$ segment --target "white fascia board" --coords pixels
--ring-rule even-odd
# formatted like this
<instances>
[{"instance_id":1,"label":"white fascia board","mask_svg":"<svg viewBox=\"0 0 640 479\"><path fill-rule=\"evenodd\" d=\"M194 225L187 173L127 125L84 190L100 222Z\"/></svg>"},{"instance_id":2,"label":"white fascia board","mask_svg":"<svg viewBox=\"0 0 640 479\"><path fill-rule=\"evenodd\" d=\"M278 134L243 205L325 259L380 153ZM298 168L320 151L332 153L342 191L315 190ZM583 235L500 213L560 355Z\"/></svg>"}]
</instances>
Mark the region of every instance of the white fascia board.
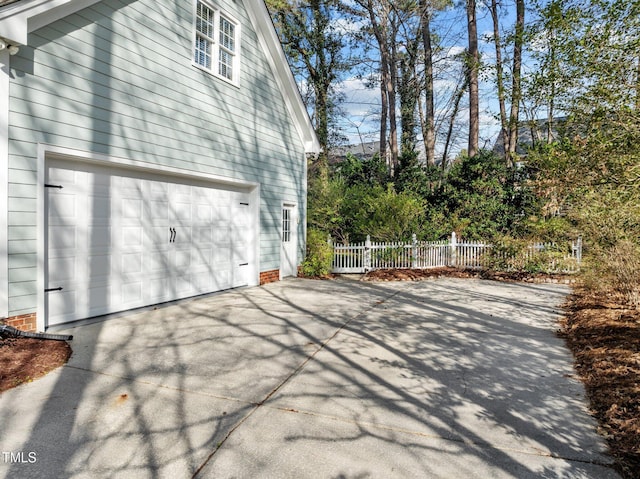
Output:
<instances>
[{"instance_id":1,"label":"white fascia board","mask_svg":"<svg viewBox=\"0 0 640 479\"><path fill-rule=\"evenodd\" d=\"M14 3L0 10L0 36L12 44L28 45L28 33L36 30L94 4L101 0L31 0Z\"/></svg>"},{"instance_id":2,"label":"white fascia board","mask_svg":"<svg viewBox=\"0 0 640 479\"><path fill-rule=\"evenodd\" d=\"M316 154L320 152L320 144L299 91L274 27L271 17L263 0L252 0L249 2L245 2L246 8L258 35L259 43L264 50L275 77L277 83L284 96L286 105L293 117L295 126L304 144L306 154Z\"/></svg>"}]
</instances>

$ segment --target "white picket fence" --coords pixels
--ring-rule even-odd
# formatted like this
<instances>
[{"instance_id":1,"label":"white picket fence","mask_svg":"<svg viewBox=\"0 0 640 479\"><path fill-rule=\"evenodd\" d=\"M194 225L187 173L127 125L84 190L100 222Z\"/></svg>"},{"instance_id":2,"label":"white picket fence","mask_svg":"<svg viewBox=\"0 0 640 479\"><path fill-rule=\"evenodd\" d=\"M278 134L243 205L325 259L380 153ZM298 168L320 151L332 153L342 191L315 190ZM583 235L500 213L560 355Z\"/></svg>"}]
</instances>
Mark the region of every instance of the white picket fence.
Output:
<instances>
[{"instance_id":1,"label":"white picket fence","mask_svg":"<svg viewBox=\"0 0 640 479\"><path fill-rule=\"evenodd\" d=\"M417 241L414 234L411 242L380 243L371 241L368 235L366 242L350 244L333 244L330 237L328 241L334 246L332 273L364 273L371 270L396 268L401 269L422 269L444 267L452 267L464 269L481 269L486 267L487 252L494 245L483 242L468 242L458 239L453 232L449 240L430 242ZM560 266L554 263L548 265L545 270L549 273L573 273L579 270L582 257L582 239L578 238L571 246ZM537 254L556 246L551 243L532 243L527 250L525 257L532 258Z\"/></svg>"}]
</instances>

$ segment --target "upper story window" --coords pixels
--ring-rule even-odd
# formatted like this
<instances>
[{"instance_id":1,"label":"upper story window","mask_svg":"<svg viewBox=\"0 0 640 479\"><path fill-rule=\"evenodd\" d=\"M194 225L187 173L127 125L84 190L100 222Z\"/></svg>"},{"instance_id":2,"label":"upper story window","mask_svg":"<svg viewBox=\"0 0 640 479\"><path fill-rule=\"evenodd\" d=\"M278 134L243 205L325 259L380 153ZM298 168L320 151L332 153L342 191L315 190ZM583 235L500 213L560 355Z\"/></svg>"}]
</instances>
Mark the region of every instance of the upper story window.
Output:
<instances>
[{"instance_id":1,"label":"upper story window","mask_svg":"<svg viewBox=\"0 0 640 479\"><path fill-rule=\"evenodd\" d=\"M200 67L209 71L215 75L237 84L239 67L239 39L240 27L238 23L229 16L221 12L208 3L197 0L195 20L194 63Z\"/></svg>"}]
</instances>

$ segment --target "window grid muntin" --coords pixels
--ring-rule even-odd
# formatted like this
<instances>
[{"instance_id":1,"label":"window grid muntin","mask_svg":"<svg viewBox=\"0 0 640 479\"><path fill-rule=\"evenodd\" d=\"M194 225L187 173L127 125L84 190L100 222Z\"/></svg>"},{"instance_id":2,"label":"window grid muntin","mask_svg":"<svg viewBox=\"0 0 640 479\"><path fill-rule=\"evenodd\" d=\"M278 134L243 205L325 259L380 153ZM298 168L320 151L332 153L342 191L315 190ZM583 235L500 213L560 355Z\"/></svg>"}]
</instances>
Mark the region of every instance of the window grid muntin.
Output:
<instances>
[{"instance_id":1,"label":"window grid muntin","mask_svg":"<svg viewBox=\"0 0 640 479\"><path fill-rule=\"evenodd\" d=\"M195 28L194 56L193 57L194 63L202 67L213 74L235 83L238 69L238 51L240 27L238 23L215 9L210 7L202 0L197 0Z\"/></svg>"},{"instance_id":2,"label":"window grid muntin","mask_svg":"<svg viewBox=\"0 0 640 479\"><path fill-rule=\"evenodd\" d=\"M194 61L198 64L206 68L210 69L212 64L212 50L213 38L215 27L215 12L203 3L199 1L197 2L196 23L196 35L194 57Z\"/></svg>"},{"instance_id":3,"label":"window grid muntin","mask_svg":"<svg viewBox=\"0 0 640 479\"><path fill-rule=\"evenodd\" d=\"M207 39L203 37L198 34L196 38L195 54L194 61L198 64L208 69L211 69L212 60L211 47L211 42L207 41Z\"/></svg>"},{"instance_id":4,"label":"window grid muntin","mask_svg":"<svg viewBox=\"0 0 640 479\"><path fill-rule=\"evenodd\" d=\"M230 80L233 80L233 56L228 53L221 48L219 52L218 69L218 73L222 76Z\"/></svg>"},{"instance_id":5,"label":"window grid muntin","mask_svg":"<svg viewBox=\"0 0 640 479\"><path fill-rule=\"evenodd\" d=\"M282 241L286 243L290 242L291 236L291 228L290 211L288 208L284 208L282 214L283 212L282 219L283 217L282 224Z\"/></svg>"},{"instance_id":6,"label":"window grid muntin","mask_svg":"<svg viewBox=\"0 0 640 479\"><path fill-rule=\"evenodd\" d=\"M211 41L213 41L215 28L215 12L210 8L204 4L200 1L198 1L197 6L196 25L196 29L198 33L207 38Z\"/></svg>"},{"instance_id":7,"label":"window grid muntin","mask_svg":"<svg viewBox=\"0 0 640 479\"><path fill-rule=\"evenodd\" d=\"M219 23L220 29L220 45L230 52L235 54L235 25L221 14Z\"/></svg>"}]
</instances>

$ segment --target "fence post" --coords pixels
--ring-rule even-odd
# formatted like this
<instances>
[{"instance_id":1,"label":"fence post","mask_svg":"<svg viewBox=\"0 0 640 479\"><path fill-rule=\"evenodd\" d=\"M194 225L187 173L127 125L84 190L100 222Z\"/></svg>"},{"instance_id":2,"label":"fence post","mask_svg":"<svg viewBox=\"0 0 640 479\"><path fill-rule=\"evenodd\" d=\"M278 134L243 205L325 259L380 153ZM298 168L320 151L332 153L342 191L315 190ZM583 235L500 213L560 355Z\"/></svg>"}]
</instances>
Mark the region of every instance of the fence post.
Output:
<instances>
[{"instance_id":1,"label":"fence post","mask_svg":"<svg viewBox=\"0 0 640 479\"><path fill-rule=\"evenodd\" d=\"M416 233L412 234L412 250L411 267L414 269L418 267L418 253L417 242L417 238Z\"/></svg>"},{"instance_id":2,"label":"fence post","mask_svg":"<svg viewBox=\"0 0 640 479\"><path fill-rule=\"evenodd\" d=\"M579 235L577 239L576 250L576 257L578 265L580 266L582 261L582 248L583 244L582 235Z\"/></svg>"},{"instance_id":3,"label":"fence post","mask_svg":"<svg viewBox=\"0 0 640 479\"><path fill-rule=\"evenodd\" d=\"M367 235L365 244L364 255L364 262L363 266L364 266L365 273L369 271L371 268L371 244L370 235Z\"/></svg>"},{"instance_id":4,"label":"fence post","mask_svg":"<svg viewBox=\"0 0 640 479\"><path fill-rule=\"evenodd\" d=\"M448 266L455 267L456 267L457 263L457 240L456 233L452 232L451 236L450 247L450 265Z\"/></svg>"}]
</instances>

